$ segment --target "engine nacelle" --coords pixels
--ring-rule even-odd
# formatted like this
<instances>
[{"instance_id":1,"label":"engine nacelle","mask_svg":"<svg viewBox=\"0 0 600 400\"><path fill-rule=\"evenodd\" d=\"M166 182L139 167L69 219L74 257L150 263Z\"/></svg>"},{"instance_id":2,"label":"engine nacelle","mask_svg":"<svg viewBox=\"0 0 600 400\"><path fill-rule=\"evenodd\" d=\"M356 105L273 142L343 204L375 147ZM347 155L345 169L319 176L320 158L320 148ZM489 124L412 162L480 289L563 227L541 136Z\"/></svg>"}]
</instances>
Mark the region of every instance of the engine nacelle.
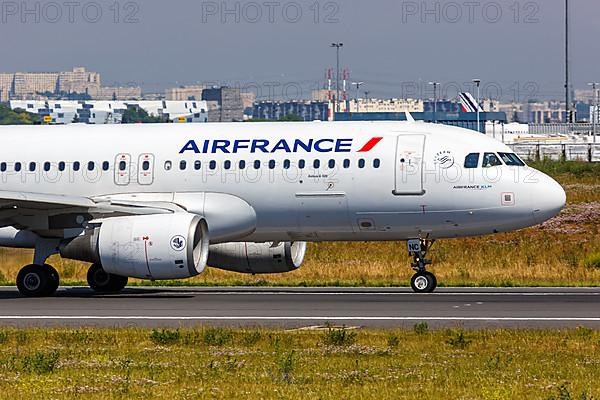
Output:
<instances>
[{"instance_id":1,"label":"engine nacelle","mask_svg":"<svg viewBox=\"0 0 600 400\"><path fill-rule=\"evenodd\" d=\"M219 269L241 273L254 274L269 274L290 272L299 268L303 262L306 251L306 242L286 242L284 243L225 243L210 246L208 261L209 266Z\"/></svg>"},{"instance_id":2,"label":"engine nacelle","mask_svg":"<svg viewBox=\"0 0 600 400\"><path fill-rule=\"evenodd\" d=\"M62 257L90 262L99 262L105 271L112 274L143 279L159 280L188 278L202 273L206 266L208 256L209 240L206 221L197 215L188 213L117 217L102 220L100 227L88 231L83 235L63 244L59 249Z\"/></svg>"}]
</instances>

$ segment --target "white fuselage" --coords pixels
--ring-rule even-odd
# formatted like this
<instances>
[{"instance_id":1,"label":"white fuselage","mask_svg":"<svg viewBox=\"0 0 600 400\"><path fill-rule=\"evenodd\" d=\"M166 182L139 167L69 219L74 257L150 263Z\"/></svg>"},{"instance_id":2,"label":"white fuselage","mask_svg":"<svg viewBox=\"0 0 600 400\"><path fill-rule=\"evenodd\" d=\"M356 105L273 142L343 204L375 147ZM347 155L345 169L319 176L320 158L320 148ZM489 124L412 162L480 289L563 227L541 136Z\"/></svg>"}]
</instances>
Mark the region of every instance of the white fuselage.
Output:
<instances>
[{"instance_id":1,"label":"white fuselage","mask_svg":"<svg viewBox=\"0 0 600 400\"><path fill-rule=\"evenodd\" d=\"M553 179L529 167L501 165L484 168L481 163L485 153L513 153L505 145L472 131L447 126L419 123L380 122L314 123L161 124L157 125L8 127L0 128L3 145L0 149L0 190L83 196L96 199L159 202L176 202L176 194L197 193L224 193L240 198L256 211L256 230L234 241L254 242L275 241L398 240L423 237L434 238L470 236L513 230L537 224L557 214L565 204L565 192ZM480 153L478 166L465 169L465 158L472 153Z\"/></svg>"}]
</instances>

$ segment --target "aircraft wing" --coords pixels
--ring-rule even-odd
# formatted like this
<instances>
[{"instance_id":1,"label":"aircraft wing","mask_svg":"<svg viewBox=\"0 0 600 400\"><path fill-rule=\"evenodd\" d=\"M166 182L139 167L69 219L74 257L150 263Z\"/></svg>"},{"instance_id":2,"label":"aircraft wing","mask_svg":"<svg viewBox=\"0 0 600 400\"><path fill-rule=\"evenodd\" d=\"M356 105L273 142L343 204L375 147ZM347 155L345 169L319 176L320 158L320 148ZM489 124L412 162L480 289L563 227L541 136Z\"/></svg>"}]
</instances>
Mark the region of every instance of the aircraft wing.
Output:
<instances>
[{"instance_id":1,"label":"aircraft wing","mask_svg":"<svg viewBox=\"0 0 600 400\"><path fill-rule=\"evenodd\" d=\"M184 210L175 204L166 202L144 202L128 201L96 200L81 196L5 191L0 191L0 227L13 226L19 229L25 229L50 236L54 236L50 231L77 228L81 228L84 223L95 219L118 216L131 215L142 215L172 213Z\"/></svg>"}]
</instances>

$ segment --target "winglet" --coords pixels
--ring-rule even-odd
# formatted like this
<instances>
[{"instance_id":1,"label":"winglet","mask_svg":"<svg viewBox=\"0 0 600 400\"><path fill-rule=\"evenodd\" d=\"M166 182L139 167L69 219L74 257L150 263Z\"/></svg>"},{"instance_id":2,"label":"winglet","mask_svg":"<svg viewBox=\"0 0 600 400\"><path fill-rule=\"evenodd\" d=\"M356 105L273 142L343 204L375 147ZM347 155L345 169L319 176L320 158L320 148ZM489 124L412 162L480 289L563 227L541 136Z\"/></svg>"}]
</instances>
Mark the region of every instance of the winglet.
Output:
<instances>
[{"instance_id":1,"label":"winglet","mask_svg":"<svg viewBox=\"0 0 600 400\"><path fill-rule=\"evenodd\" d=\"M415 120L411 114L411 113L407 111L405 112L406 118L406 120L409 122L415 122Z\"/></svg>"}]
</instances>

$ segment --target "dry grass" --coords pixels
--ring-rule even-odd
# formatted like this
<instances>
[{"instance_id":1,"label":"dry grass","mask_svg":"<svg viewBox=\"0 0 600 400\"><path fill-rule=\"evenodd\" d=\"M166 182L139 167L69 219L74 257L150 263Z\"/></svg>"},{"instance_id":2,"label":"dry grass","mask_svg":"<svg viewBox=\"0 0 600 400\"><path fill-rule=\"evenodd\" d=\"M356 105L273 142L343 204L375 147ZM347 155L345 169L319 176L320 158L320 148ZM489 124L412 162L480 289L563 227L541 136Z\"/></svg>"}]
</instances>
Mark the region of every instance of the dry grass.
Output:
<instances>
[{"instance_id":1,"label":"dry grass","mask_svg":"<svg viewBox=\"0 0 600 400\"><path fill-rule=\"evenodd\" d=\"M449 240L438 242L433 249L434 270L442 286L600 286L600 268L595 267L596 263L590 261L600 257L600 238L598 231L600 224L600 165L572 163L542 163L535 166L552 174L566 187L570 206L556 219L542 226L511 233L479 238ZM166 283L176 285L279 285L302 286L406 286L412 273L404 243L320 243L309 245L306 262L299 270L289 274L252 277L211 269L199 277L189 280ZM0 254L0 282L12 285L19 268L31 261L31 251L1 249ZM52 257L51 262L60 270L63 283L84 284L88 265Z\"/></svg>"},{"instance_id":2,"label":"dry grass","mask_svg":"<svg viewBox=\"0 0 600 400\"><path fill-rule=\"evenodd\" d=\"M567 331L513 331L507 330L467 332L452 330L428 332L425 326L413 330L343 332L337 329L317 331L233 330L218 328L203 328L166 331L138 329L96 329L0 330L0 389L4 399L126 399L133 398L156 399L293 399L576 399L589 399L600 394L597 383L600 379L600 332L583 328Z\"/></svg>"}]
</instances>

